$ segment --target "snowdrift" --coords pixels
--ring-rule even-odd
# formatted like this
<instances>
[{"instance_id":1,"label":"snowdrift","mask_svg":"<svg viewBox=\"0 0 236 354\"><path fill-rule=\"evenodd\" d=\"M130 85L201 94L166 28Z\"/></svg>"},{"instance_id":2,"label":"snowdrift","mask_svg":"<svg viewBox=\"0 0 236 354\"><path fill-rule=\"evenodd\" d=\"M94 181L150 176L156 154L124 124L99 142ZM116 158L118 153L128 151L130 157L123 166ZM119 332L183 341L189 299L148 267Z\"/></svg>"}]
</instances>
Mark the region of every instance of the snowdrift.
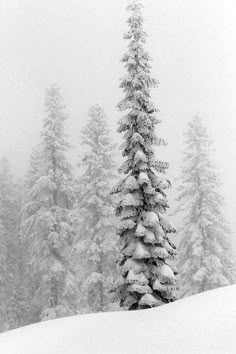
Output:
<instances>
[{"instance_id":1,"label":"snowdrift","mask_svg":"<svg viewBox=\"0 0 236 354\"><path fill-rule=\"evenodd\" d=\"M127 312L107 313L91 315L83 315L41 323L12 331L0 335L0 354L111 354L115 353L126 354L177 354L210 353L219 354L236 353L236 286L229 286L184 299L168 305L153 309L133 312Z\"/></svg>"}]
</instances>

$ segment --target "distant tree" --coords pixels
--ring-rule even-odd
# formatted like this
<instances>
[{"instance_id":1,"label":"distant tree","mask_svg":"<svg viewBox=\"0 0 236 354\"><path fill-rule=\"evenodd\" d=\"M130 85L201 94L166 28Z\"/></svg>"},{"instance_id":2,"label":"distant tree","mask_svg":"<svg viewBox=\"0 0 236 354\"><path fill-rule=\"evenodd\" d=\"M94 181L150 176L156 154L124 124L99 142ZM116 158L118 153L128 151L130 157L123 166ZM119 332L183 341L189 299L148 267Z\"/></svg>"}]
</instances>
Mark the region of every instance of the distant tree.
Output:
<instances>
[{"instance_id":1,"label":"distant tree","mask_svg":"<svg viewBox=\"0 0 236 354\"><path fill-rule=\"evenodd\" d=\"M67 159L66 154L69 147L64 130L66 117L60 91L56 85L46 91L45 105L46 113L41 134L41 141L39 147L32 152L29 170L26 177L27 197L23 210L23 218L21 230L21 236L28 254L28 268L26 272L28 276L27 282L28 294L30 301L29 317L31 322L56 318L77 313L77 282L71 264L71 258L74 239L74 233L69 220L69 213L73 205L73 184L72 169Z\"/></svg>"},{"instance_id":2,"label":"distant tree","mask_svg":"<svg viewBox=\"0 0 236 354\"><path fill-rule=\"evenodd\" d=\"M8 278L7 280L7 238L6 231L3 225L2 221L0 221L0 245L1 243L0 252L0 332L2 332L6 330L7 326L7 311L6 302L7 298L6 291Z\"/></svg>"},{"instance_id":3,"label":"distant tree","mask_svg":"<svg viewBox=\"0 0 236 354\"><path fill-rule=\"evenodd\" d=\"M0 325L0 330L3 331L7 329L11 329L11 325L8 318L9 312L7 306L7 302L13 291L14 285L17 281L18 255L18 247L19 245L18 232L20 209L20 203L18 199L18 188L17 184L14 180L11 171L9 161L5 156L0 159L0 238L1 242L0 253L0 318L1 316ZM13 325L17 327L17 324Z\"/></svg>"},{"instance_id":4,"label":"distant tree","mask_svg":"<svg viewBox=\"0 0 236 354\"><path fill-rule=\"evenodd\" d=\"M21 283L21 278L18 279L14 285L12 293L7 303L8 323L8 329L12 329L24 326L28 324L28 315L29 307L27 293L25 286L25 283Z\"/></svg>"},{"instance_id":5,"label":"distant tree","mask_svg":"<svg viewBox=\"0 0 236 354\"><path fill-rule=\"evenodd\" d=\"M6 302L7 312L7 330L10 330L15 329L28 324L27 320L28 308L28 300L26 292L26 290L23 285L23 284L20 283L20 278L19 281L16 277L16 280L13 286L11 295L9 297Z\"/></svg>"},{"instance_id":6,"label":"distant tree","mask_svg":"<svg viewBox=\"0 0 236 354\"><path fill-rule=\"evenodd\" d=\"M150 57L143 47L146 41L146 34L143 30L143 20L140 1L135 0L130 2L127 9L132 12L128 20L129 32L123 37L129 41L128 50L122 59L128 74L122 80L120 85L125 94L125 98L117 105L120 111L129 111L119 122L118 132L125 132L124 137L125 141L122 145L123 155L126 159L119 172L127 175L112 192L120 194L120 202L117 208L117 215L121 220L117 231L120 237L121 257L120 255L121 276L116 284L118 297L120 301L120 305L132 310L158 306L176 300L176 281L175 272L172 268L169 261L174 258L176 254L175 247L170 240L168 234L175 232L175 228L162 216L168 205L164 190L170 187L170 182L159 175L166 172L168 164L156 159L154 155L154 145L161 145L165 142L157 136L155 130L156 124L160 122L156 117L157 110L150 99L150 88L157 86L157 81L151 77Z\"/></svg>"},{"instance_id":7,"label":"distant tree","mask_svg":"<svg viewBox=\"0 0 236 354\"><path fill-rule=\"evenodd\" d=\"M28 306L25 315L25 325L38 321L40 314L38 308L32 305L32 300L37 289L39 280L39 277L36 277L36 269L32 273L32 260L37 253L33 253L34 245L38 243L39 245L40 230L36 227L37 219L40 218L40 211L42 204L41 199L32 194L35 185L44 173L43 159L42 154L42 149L40 144L34 148L30 156L29 167L26 174L23 188L24 192L23 204L21 213L20 236L21 246L19 250L20 254L19 275L20 273L21 283L25 291L25 297L27 300ZM35 267L38 265L35 259Z\"/></svg>"},{"instance_id":8,"label":"distant tree","mask_svg":"<svg viewBox=\"0 0 236 354\"><path fill-rule=\"evenodd\" d=\"M18 306L16 294L16 290L14 288L13 291L8 301L7 302L7 309L8 321L8 325L7 329L10 330L15 329L19 327Z\"/></svg>"},{"instance_id":9,"label":"distant tree","mask_svg":"<svg viewBox=\"0 0 236 354\"><path fill-rule=\"evenodd\" d=\"M178 203L177 212L184 212L183 226L179 233L181 239L178 266L179 271L180 295L183 297L195 294L219 287L232 284L234 280L232 249L228 224L222 213L223 199L218 191L219 183L215 168L211 160L211 151L212 143L200 117L195 115L188 125L188 129L185 134L185 140L186 148L182 168L181 184L178 189L179 194L177 200Z\"/></svg>"},{"instance_id":10,"label":"distant tree","mask_svg":"<svg viewBox=\"0 0 236 354\"><path fill-rule=\"evenodd\" d=\"M8 268L8 278L9 282L14 279L14 275L16 264L16 253L17 245L15 244L17 241L18 226L19 222L20 207L18 197L18 187L12 176L10 165L8 160L5 156L0 159L0 219L7 234L7 246Z\"/></svg>"},{"instance_id":11,"label":"distant tree","mask_svg":"<svg viewBox=\"0 0 236 354\"><path fill-rule=\"evenodd\" d=\"M93 312L106 311L111 309L111 298L109 291L116 275L117 271L115 260L118 253L115 228L114 205L114 198L110 193L111 185L115 178L114 147L112 143L105 114L103 110L100 106L96 105L89 110L89 118L87 124L82 131L82 143L86 149L82 161L81 166L83 173L78 182L78 197L76 209L78 216L77 220L79 221L78 234L79 240L75 248L78 255L78 259L81 276L81 312Z\"/></svg>"}]
</instances>

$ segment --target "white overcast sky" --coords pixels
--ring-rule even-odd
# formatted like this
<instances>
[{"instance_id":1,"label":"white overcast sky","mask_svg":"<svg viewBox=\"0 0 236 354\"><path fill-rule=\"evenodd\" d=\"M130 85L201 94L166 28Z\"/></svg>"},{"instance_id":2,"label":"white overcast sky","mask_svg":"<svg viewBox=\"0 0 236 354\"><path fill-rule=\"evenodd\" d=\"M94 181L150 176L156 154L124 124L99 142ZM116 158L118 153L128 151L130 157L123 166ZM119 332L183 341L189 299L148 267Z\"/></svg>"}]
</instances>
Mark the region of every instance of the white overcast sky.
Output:
<instances>
[{"instance_id":1,"label":"white overcast sky","mask_svg":"<svg viewBox=\"0 0 236 354\"><path fill-rule=\"evenodd\" d=\"M68 131L75 146L72 159L75 160L79 149L79 131L86 121L87 111L92 104L98 103L104 107L113 131L116 129L116 122L120 115L115 106L122 97L122 93L118 87L119 79L124 71L119 61L126 47L126 43L121 39L126 28L126 0L0 0L0 154L6 154L9 158L14 172L21 176L25 173L31 149L38 141L43 114L43 100L45 88L56 82L61 86L70 119L68 123ZM187 122L195 113L199 113L203 118L210 134L215 142L217 167L224 185L222 189L226 204L226 215L231 222L233 231L236 230L236 164L235 160L236 142L236 102L235 98L236 78L236 23L235 19L236 7L236 0L144 0L145 29L149 35L147 47L153 60L153 75L160 80L160 87L153 92L153 99L161 111L159 115L163 122L159 133L168 140L169 144L161 154L160 158L164 157L172 164L169 173L173 183L179 171L182 149L182 134Z\"/></svg>"}]
</instances>

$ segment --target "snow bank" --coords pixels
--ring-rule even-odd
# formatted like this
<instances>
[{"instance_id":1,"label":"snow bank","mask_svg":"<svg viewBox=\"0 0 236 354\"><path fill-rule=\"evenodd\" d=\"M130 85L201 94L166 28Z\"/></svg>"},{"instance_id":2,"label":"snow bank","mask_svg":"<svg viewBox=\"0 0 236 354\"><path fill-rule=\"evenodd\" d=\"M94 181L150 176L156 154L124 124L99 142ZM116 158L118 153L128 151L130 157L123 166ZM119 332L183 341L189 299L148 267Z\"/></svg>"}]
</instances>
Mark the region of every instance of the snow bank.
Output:
<instances>
[{"instance_id":1,"label":"snow bank","mask_svg":"<svg viewBox=\"0 0 236 354\"><path fill-rule=\"evenodd\" d=\"M111 354L115 353L126 354L181 354L210 353L219 354L236 353L236 286L230 286L187 298L158 308L133 312L124 312L77 316L73 317L46 322L26 327L0 335L0 354Z\"/></svg>"}]
</instances>

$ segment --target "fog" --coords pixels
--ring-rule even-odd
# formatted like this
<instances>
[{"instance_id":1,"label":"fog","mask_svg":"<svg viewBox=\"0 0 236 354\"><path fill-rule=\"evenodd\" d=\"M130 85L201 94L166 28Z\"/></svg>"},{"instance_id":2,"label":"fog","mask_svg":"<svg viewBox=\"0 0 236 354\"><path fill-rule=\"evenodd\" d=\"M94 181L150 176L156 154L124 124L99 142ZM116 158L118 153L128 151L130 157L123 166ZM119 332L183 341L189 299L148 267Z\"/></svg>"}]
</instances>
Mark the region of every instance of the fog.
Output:
<instances>
[{"instance_id":1,"label":"fog","mask_svg":"<svg viewBox=\"0 0 236 354\"><path fill-rule=\"evenodd\" d=\"M0 153L8 156L15 174L22 177L26 170L30 152L38 141L43 115L43 100L45 88L56 82L62 89L69 117L68 133L74 146L71 157L74 162L78 161L80 129L85 124L87 112L91 105L98 103L104 107L114 136L119 141L116 131L116 123L120 115L115 106L123 95L118 86L120 78L124 72L120 59L127 46L122 37L126 28L126 0L113 1L109 0L0 0L0 79ZM223 184L222 191L226 205L226 216L230 221L235 236L236 222L234 215L236 207L236 168L235 164L236 106L233 97L236 85L236 44L235 39L236 27L235 16L236 4L234 0L150 0L144 2L145 29L149 35L147 47L153 60L153 76L160 80L160 87L153 91L153 99L160 110L159 117L163 120L160 130L160 135L168 140L169 145L160 151L160 158L166 158L171 165L168 175L175 186L181 163L183 144L182 134L189 119L197 112L201 115L215 144L215 160Z\"/></svg>"}]
</instances>

